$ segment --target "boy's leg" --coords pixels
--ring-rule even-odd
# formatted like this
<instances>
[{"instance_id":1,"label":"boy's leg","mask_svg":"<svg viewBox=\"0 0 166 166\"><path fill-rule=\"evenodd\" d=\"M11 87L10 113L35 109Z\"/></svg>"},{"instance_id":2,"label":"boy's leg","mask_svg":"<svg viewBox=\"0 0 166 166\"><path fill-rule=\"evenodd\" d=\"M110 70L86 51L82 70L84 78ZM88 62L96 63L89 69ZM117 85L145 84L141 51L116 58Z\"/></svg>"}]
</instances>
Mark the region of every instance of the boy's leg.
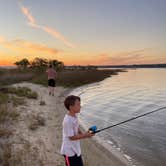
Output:
<instances>
[{"instance_id":1,"label":"boy's leg","mask_svg":"<svg viewBox=\"0 0 166 166\"><path fill-rule=\"evenodd\" d=\"M65 160L66 166L83 166L83 163L82 158L80 155L79 158L76 154L75 156L69 157L68 156L64 156Z\"/></svg>"},{"instance_id":2,"label":"boy's leg","mask_svg":"<svg viewBox=\"0 0 166 166\"><path fill-rule=\"evenodd\" d=\"M51 93L53 97L54 95L54 93L55 81L54 79L51 79Z\"/></svg>"},{"instance_id":3,"label":"boy's leg","mask_svg":"<svg viewBox=\"0 0 166 166\"><path fill-rule=\"evenodd\" d=\"M51 95L51 81L52 80L48 79L48 87L49 95Z\"/></svg>"},{"instance_id":4,"label":"boy's leg","mask_svg":"<svg viewBox=\"0 0 166 166\"><path fill-rule=\"evenodd\" d=\"M49 91L49 95L51 95L51 88L52 87L48 86Z\"/></svg>"},{"instance_id":5,"label":"boy's leg","mask_svg":"<svg viewBox=\"0 0 166 166\"><path fill-rule=\"evenodd\" d=\"M77 165L79 166L83 166L83 162L81 154L80 156L77 156Z\"/></svg>"},{"instance_id":6,"label":"boy's leg","mask_svg":"<svg viewBox=\"0 0 166 166\"><path fill-rule=\"evenodd\" d=\"M53 96L54 96L54 87L51 87L51 91Z\"/></svg>"}]
</instances>

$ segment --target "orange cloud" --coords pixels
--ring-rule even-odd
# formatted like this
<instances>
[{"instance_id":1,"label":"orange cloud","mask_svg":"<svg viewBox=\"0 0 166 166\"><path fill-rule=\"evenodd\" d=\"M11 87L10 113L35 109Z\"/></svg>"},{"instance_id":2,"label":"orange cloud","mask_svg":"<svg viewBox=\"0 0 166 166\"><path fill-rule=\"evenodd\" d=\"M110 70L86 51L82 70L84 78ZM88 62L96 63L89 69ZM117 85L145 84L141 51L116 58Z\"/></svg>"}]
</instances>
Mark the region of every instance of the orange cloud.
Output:
<instances>
[{"instance_id":1,"label":"orange cloud","mask_svg":"<svg viewBox=\"0 0 166 166\"><path fill-rule=\"evenodd\" d=\"M127 64L144 63L150 63L152 58L152 56L150 56L146 53L147 49L143 49L141 50L136 50L127 52L113 53L110 54L106 53L101 54L97 55L82 55L78 57L78 56L74 56L67 55L69 56L65 58L65 64L70 65L106 65L120 65Z\"/></svg>"},{"instance_id":2,"label":"orange cloud","mask_svg":"<svg viewBox=\"0 0 166 166\"><path fill-rule=\"evenodd\" d=\"M106 65L116 65L131 64L135 63L139 62L138 63L143 60L144 60L145 55L144 51L146 50L134 50L136 51L126 52L117 53L113 55L105 54L101 54L97 56L93 62L93 64L97 65L101 64Z\"/></svg>"},{"instance_id":3,"label":"orange cloud","mask_svg":"<svg viewBox=\"0 0 166 166\"><path fill-rule=\"evenodd\" d=\"M71 48L75 48L74 44L73 44L66 39L63 35L56 30L52 28L45 26L39 25L37 24L35 19L30 12L30 10L26 7L25 7L22 5L20 5L21 10L24 15L25 15L28 20L28 22L31 27L40 29L46 32L57 39L59 39L61 41L67 46Z\"/></svg>"},{"instance_id":4,"label":"orange cloud","mask_svg":"<svg viewBox=\"0 0 166 166\"><path fill-rule=\"evenodd\" d=\"M9 49L20 52L21 51L25 52L24 53L41 52L39 53L44 52L50 54L54 54L54 55L58 53L60 51L54 48L50 48L46 46L39 44L34 43L27 41L19 39L10 41L7 40L2 37L0 37L0 44Z\"/></svg>"}]
</instances>

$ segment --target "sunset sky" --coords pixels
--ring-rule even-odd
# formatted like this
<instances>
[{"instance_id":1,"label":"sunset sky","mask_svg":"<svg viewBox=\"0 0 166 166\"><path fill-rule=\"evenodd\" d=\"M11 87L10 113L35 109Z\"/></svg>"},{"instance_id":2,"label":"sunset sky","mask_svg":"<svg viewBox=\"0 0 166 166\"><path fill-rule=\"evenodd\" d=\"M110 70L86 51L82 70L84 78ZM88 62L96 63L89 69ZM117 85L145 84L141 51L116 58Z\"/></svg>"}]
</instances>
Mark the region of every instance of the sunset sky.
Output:
<instances>
[{"instance_id":1,"label":"sunset sky","mask_svg":"<svg viewBox=\"0 0 166 166\"><path fill-rule=\"evenodd\" d=\"M166 63L166 0L0 0L0 65L13 65L13 63L24 58L31 60L37 57L49 59L56 59L65 63L65 65L109 65L132 64L137 64Z\"/></svg>"}]
</instances>

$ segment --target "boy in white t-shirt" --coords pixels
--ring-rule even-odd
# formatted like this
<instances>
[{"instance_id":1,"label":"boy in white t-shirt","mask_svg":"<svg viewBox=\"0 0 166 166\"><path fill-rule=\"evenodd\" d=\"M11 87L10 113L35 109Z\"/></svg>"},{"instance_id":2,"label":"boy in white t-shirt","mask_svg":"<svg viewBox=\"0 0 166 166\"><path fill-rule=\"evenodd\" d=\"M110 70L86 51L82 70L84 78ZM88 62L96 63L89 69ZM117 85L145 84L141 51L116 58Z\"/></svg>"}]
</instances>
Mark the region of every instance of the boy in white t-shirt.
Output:
<instances>
[{"instance_id":1,"label":"boy in white t-shirt","mask_svg":"<svg viewBox=\"0 0 166 166\"><path fill-rule=\"evenodd\" d=\"M92 137L95 134L88 132L82 133L79 127L78 120L76 114L79 113L81 108L80 103L80 97L72 95L70 96L69 96L65 99L64 104L66 108L68 111L64 118L63 123L63 140L61 148L61 154L64 155L65 159L66 166L83 166L83 160L82 162L80 143L80 139Z\"/></svg>"}]
</instances>

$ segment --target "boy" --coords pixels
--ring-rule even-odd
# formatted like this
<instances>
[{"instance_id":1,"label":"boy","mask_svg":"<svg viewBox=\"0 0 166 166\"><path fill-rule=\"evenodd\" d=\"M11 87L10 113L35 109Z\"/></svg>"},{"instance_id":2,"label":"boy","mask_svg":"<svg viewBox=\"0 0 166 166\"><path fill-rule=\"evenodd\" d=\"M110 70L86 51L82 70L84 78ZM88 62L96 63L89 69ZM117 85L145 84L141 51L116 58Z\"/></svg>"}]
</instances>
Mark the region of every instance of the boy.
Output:
<instances>
[{"instance_id":1,"label":"boy","mask_svg":"<svg viewBox=\"0 0 166 166\"><path fill-rule=\"evenodd\" d=\"M49 67L46 71L48 77L48 81L49 95L55 96L54 95L55 81L55 80L57 76L57 74L55 70L54 70L52 65L49 65Z\"/></svg>"},{"instance_id":2,"label":"boy","mask_svg":"<svg viewBox=\"0 0 166 166\"><path fill-rule=\"evenodd\" d=\"M82 133L79 127L78 120L76 114L80 112L80 107L81 109L80 102L80 97L72 95L70 96L69 96L65 99L64 104L68 112L65 116L63 122L63 140L61 148L61 154L64 155L66 166L83 166L83 160L82 162L80 143L80 139L91 137L95 134L88 132Z\"/></svg>"}]
</instances>

